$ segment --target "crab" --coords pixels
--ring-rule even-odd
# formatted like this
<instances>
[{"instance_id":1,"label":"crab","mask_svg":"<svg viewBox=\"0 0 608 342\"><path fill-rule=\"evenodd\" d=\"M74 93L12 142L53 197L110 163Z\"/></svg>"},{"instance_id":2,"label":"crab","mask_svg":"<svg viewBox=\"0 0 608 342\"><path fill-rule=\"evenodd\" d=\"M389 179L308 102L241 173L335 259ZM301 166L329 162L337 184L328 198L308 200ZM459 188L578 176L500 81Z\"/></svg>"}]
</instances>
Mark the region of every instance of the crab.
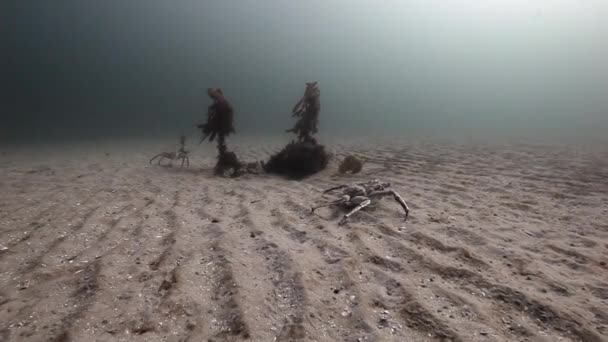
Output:
<instances>
[{"instance_id":1,"label":"crab","mask_svg":"<svg viewBox=\"0 0 608 342\"><path fill-rule=\"evenodd\" d=\"M158 163L160 166L162 159L169 159L171 162L175 160L182 160L181 167L183 168L185 163L188 169L190 165L189 158L189 151L185 149L186 137L182 135L180 138L180 148L175 152L162 152L153 157L149 162L151 164L154 159L159 158Z\"/></svg>"},{"instance_id":2,"label":"crab","mask_svg":"<svg viewBox=\"0 0 608 342\"><path fill-rule=\"evenodd\" d=\"M373 199L380 198L387 196L392 196L399 204L403 209L405 213L404 222L408 218L410 209L401 196L393 190L389 189L392 184L378 180L371 180L371 181L346 185L341 185L325 190L324 194L337 190L342 190L338 199L313 207L311 212L323 207L327 207L337 205L345 206L352 210L345 214L338 224L341 225L345 224L352 215L371 204Z\"/></svg>"},{"instance_id":3,"label":"crab","mask_svg":"<svg viewBox=\"0 0 608 342\"><path fill-rule=\"evenodd\" d=\"M152 158L149 162L151 164L154 159L159 158L158 160L158 164L160 165L162 160L165 159L169 159L171 162L175 160L182 160L181 167L183 168L185 163L187 168L188 168L190 164L189 160L188 151L183 151L181 150L177 152L162 152Z\"/></svg>"}]
</instances>

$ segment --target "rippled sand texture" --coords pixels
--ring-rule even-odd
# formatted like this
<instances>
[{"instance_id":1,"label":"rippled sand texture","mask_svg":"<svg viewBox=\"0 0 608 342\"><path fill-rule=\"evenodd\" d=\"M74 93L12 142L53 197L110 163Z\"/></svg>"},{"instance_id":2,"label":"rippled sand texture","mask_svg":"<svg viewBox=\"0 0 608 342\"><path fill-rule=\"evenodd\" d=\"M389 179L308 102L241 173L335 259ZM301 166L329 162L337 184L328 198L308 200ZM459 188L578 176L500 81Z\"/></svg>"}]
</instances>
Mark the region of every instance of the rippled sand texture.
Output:
<instances>
[{"instance_id":1,"label":"rippled sand texture","mask_svg":"<svg viewBox=\"0 0 608 342\"><path fill-rule=\"evenodd\" d=\"M327 170L300 183L266 175L226 179L212 177L213 147L207 146L195 148L190 170L147 165L148 159L171 144L103 145L1 148L0 181L0 341L320 341L608 341L608 150L540 145L452 145L445 143L402 143L380 144L334 143L329 147L338 157L351 152L367 161L361 175L339 177L335 161ZM333 185L374 178L390 181L412 208L411 219L404 225L398 204L386 197L376 207L355 215L349 225L337 226L341 212L323 209L312 215L309 208L322 199L321 191ZM248 161L266 158L281 144L238 142L235 150Z\"/></svg>"}]
</instances>

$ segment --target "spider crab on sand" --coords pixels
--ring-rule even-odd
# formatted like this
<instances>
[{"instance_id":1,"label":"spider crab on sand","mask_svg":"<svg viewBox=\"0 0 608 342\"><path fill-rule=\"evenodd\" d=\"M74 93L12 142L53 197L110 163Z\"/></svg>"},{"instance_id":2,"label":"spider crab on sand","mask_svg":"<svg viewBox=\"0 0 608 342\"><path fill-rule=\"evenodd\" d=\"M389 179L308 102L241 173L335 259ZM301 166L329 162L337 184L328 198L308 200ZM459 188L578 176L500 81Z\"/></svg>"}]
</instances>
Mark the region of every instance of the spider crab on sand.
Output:
<instances>
[{"instance_id":1,"label":"spider crab on sand","mask_svg":"<svg viewBox=\"0 0 608 342\"><path fill-rule=\"evenodd\" d=\"M185 149L186 137L182 135L180 138L180 148L175 152L162 152L153 157L149 162L151 165L154 160L158 158L158 165L160 165L162 160L167 159L170 161L170 165L172 165L172 162L176 160L181 160L181 167L183 168L185 164L188 169L190 165L189 156L189 151Z\"/></svg>"},{"instance_id":2,"label":"spider crab on sand","mask_svg":"<svg viewBox=\"0 0 608 342\"><path fill-rule=\"evenodd\" d=\"M149 163L152 164L152 161L159 157L158 164L159 166L164 159L168 159L171 163L176 160L181 160L181 165L182 169L186 164L187 169L190 165L188 153L187 151L179 151L177 152L162 152L150 159Z\"/></svg>"},{"instance_id":3,"label":"spider crab on sand","mask_svg":"<svg viewBox=\"0 0 608 342\"><path fill-rule=\"evenodd\" d=\"M312 212L322 207L327 207L336 205L340 205L352 209L346 213L338 224L343 225L348 220L350 216L371 204L373 199L381 198L387 196L392 196L398 202L405 212L405 220L407 220L410 210L403 198L396 192L390 189L391 184L377 180L371 180L371 181L346 185L341 185L325 190L324 194L337 190L341 190L338 199L313 207Z\"/></svg>"}]
</instances>

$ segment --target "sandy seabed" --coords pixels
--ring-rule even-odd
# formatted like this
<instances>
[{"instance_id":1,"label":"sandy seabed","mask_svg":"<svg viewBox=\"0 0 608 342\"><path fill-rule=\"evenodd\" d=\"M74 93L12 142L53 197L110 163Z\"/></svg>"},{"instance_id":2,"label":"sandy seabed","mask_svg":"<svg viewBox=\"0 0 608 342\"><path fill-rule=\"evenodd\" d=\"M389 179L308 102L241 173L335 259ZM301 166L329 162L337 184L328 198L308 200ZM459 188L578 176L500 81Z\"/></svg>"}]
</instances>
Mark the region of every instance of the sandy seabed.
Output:
<instances>
[{"instance_id":1,"label":"sandy seabed","mask_svg":"<svg viewBox=\"0 0 608 342\"><path fill-rule=\"evenodd\" d=\"M516 341L608 341L608 147L568 146L553 144L496 144L407 141L335 141L324 141L337 159L350 152L366 161L362 174L339 176L335 159L325 171L302 181L291 181L268 175L248 175L235 179L213 177L214 153L213 145L193 146L190 170L148 164L148 160L159 152L175 148L175 142L153 141L41 145L0 147L0 341ZM321 191L338 184L374 179L388 180L413 209L405 225L400 207L389 197L378 202L376 206L353 216L349 225L337 226L342 211L325 208L312 215L309 208L324 199ZM230 146L246 161L266 159L286 142L278 140L233 139Z\"/></svg>"}]
</instances>

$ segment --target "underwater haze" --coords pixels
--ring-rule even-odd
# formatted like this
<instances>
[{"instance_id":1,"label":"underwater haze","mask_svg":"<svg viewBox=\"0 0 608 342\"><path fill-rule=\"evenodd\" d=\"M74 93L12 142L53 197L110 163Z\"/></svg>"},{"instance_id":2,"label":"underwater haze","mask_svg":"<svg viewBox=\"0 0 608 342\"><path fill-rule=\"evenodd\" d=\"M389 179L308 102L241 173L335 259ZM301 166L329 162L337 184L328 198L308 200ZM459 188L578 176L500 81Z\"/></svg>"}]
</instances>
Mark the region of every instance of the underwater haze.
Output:
<instances>
[{"instance_id":1,"label":"underwater haze","mask_svg":"<svg viewBox=\"0 0 608 342\"><path fill-rule=\"evenodd\" d=\"M290 1L276 0L201 1L189 0L23 1L9 0L0 4L0 32L2 43L2 89L0 137L3 141L85 139L174 136L198 134L194 126L203 120L209 101L204 91L209 87L221 87L235 108L236 134L279 134L293 125L290 110L304 91L305 82L318 81L321 92L320 132L358 134L369 132L409 135L436 135L459 134L466 136L500 133L518 135L601 136L608 127L608 4L605 0L418 0L353 1L333 0Z\"/></svg>"}]
</instances>

